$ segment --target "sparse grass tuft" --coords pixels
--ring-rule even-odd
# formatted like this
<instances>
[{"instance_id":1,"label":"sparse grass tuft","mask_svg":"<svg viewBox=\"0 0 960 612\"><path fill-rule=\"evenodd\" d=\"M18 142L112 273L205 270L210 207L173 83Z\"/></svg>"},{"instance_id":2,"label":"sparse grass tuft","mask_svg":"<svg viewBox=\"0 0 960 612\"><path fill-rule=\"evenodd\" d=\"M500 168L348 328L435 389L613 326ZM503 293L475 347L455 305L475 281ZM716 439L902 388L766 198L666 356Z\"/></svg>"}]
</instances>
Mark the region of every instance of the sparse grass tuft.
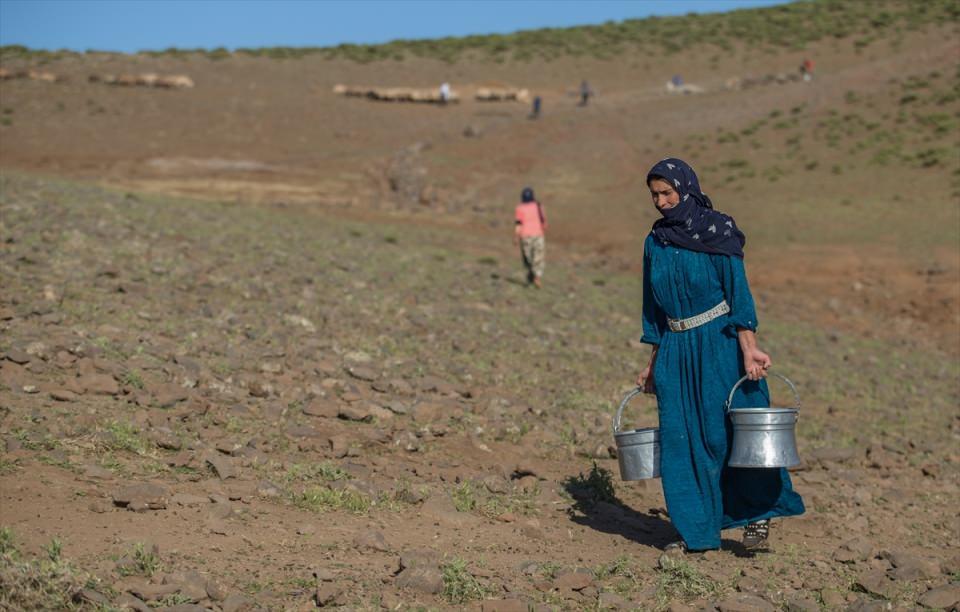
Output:
<instances>
[{"instance_id":1,"label":"sparse grass tuft","mask_svg":"<svg viewBox=\"0 0 960 612\"><path fill-rule=\"evenodd\" d=\"M162 568L162 563L157 552L155 546L148 550L143 542L138 542L134 545L129 555L125 558L130 562L121 564L118 569L121 576L136 575L151 577Z\"/></svg>"},{"instance_id":2,"label":"sparse grass tuft","mask_svg":"<svg viewBox=\"0 0 960 612\"><path fill-rule=\"evenodd\" d=\"M581 473L577 476L567 478L563 486L576 497L581 499L585 498L594 503L600 501L611 503L619 503L613 483L611 471L598 466L594 461L590 471L586 477Z\"/></svg>"},{"instance_id":3,"label":"sparse grass tuft","mask_svg":"<svg viewBox=\"0 0 960 612\"><path fill-rule=\"evenodd\" d=\"M445 600L453 604L460 604L484 598L487 594L487 589L473 576L467 570L466 560L456 557L441 566L444 586L442 594Z\"/></svg>"},{"instance_id":4,"label":"sparse grass tuft","mask_svg":"<svg viewBox=\"0 0 960 612\"><path fill-rule=\"evenodd\" d=\"M287 482L298 481L312 481L321 480L326 482L330 482L349 479L350 475L339 467L328 461L321 463L295 464L289 467L284 477Z\"/></svg>"},{"instance_id":5,"label":"sparse grass tuft","mask_svg":"<svg viewBox=\"0 0 960 612\"><path fill-rule=\"evenodd\" d=\"M62 545L57 538L44 548L46 559L21 560L19 552L13 543L13 535L9 528L0 528L0 610L64 610L77 608L74 602L75 596L88 580L62 558Z\"/></svg>"},{"instance_id":6,"label":"sparse grass tuft","mask_svg":"<svg viewBox=\"0 0 960 612\"><path fill-rule=\"evenodd\" d=\"M656 597L659 607L663 607L675 599L690 600L696 598L708 598L718 595L722 589L722 585L701 573L689 561L664 555L661 559L657 584Z\"/></svg>"},{"instance_id":7,"label":"sparse grass tuft","mask_svg":"<svg viewBox=\"0 0 960 612\"><path fill-rule=\"evenodd\" d=\"M311 487L294 497L293 502L297 507L319 513L335 510L340 510L358 514L366 513L372 507L372 501L367 497L356 491L347 489L333 489L326 487Z\"/></svg>"}]
</instances>

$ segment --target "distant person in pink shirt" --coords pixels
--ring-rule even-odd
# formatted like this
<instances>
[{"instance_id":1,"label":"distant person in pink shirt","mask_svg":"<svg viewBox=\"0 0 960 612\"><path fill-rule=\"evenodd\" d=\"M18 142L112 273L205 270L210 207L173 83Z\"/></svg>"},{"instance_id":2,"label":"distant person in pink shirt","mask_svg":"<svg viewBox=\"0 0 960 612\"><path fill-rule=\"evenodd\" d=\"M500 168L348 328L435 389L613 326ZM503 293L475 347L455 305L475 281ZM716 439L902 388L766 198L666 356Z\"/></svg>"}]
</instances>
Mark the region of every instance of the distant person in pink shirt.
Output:
<instances>
[{"instance_id":1,"label":"distant person in pink shirt","mask_svg":"<svg viewBox=\"0 0 960 612\"><path fill-rule=\"evenodd\" d=\"M545 265L545 238L546 222L542 206L535 198L533 191L530 187L523 189L521 197L522 202L515 208L515 223L514 244L520 246L523 261L526 268L528 281L540 289Z\"/></svg>"}]
</instances>

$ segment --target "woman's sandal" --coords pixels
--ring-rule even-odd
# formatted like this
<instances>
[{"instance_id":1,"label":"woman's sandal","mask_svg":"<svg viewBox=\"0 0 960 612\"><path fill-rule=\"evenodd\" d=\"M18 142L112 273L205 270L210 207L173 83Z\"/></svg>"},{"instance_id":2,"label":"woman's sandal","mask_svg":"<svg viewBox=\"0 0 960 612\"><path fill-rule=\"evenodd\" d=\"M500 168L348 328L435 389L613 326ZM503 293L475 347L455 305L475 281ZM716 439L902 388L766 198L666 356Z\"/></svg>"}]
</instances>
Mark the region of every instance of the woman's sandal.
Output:
<instances>
[{"instance_id":1,"label":"woman's sandal","mask_svg":"<svg viewBox=\"0 0 960 612\"><path fill-rule=\"evenodd\" d=\"M664 548L664 552L674 554L682 554L687 552L687 546L683 540L678 540L680 541L673 542L669 544Z\"/></svg>"},{"instance_id":2,"label":"woman's sandal","mask_svg":"<svg viewBox=\"0 0 960 612\"><path fill-rule=\"evenodd\" d=\"M742 543L745 548L750 549L759 547L765 543L769 535L770 525L769 519L752 522L746 525L743 532Z\"/></svg>"}]
</instances>

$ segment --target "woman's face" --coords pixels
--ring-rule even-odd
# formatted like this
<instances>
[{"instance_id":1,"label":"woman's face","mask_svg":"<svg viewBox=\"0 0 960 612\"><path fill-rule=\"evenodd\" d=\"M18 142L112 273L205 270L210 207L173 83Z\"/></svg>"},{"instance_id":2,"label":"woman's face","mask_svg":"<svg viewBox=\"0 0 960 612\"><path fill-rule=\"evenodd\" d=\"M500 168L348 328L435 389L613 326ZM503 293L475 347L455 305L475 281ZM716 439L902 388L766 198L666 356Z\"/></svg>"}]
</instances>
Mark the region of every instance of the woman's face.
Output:
<instances>
[{"instance_id":1,"label":"woman's face","mask_svg":"<svg viewBox=\"0 0 960 612\"><path fill-rule=\"evenodd\" d=\"M660 210L667 210L676 206L680 201L680 195L669 182L659 179L654 179L650 181L649 186L654 205Z\"/></svg>"}]
</instances>

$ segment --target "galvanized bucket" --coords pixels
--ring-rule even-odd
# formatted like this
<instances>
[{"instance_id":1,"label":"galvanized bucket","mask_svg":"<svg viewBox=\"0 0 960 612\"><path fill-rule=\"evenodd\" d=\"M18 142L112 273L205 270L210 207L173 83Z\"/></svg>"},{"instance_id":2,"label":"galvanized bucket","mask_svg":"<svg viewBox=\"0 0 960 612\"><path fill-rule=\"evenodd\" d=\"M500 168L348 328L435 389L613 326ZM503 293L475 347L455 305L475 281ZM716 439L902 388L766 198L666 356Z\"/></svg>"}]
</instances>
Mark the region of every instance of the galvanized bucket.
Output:
<instances>
[{"instance_id":1,"label":"galvanized bucket","mask_svg":"<svg viewBox=\"0 0 960 612\"><path fill-rule=\"evenodd\" d=\"M623 410L632 398L642 393L642 389L636 388L627 394L620 403L613 422L613 432L616 444L619 467L622 480L627 481L642 480L660 477L660 433L658 427L636 429L625 431L620 431L620 426Z\"/></svg>"},{"instance_id":2,"label":"galvanized bucket","mask_svg":"<svg viewBox=\"0 0 960 612\"><path fill-rule=\"evenodd\" d=\"M796 406L792 408L771 407L767 408L748 408L730 409L734 392L747 379L746 375L738 381L730 392L725 407L733 425L733 438L730 455L727 465L733 467L757 468L794 467L800 464L800 459L797 451L795 429L800 405L800 398L795 387L791 381L782 375L772 373L789 385L796 399Z\"/></svg>"}]
</instances>

